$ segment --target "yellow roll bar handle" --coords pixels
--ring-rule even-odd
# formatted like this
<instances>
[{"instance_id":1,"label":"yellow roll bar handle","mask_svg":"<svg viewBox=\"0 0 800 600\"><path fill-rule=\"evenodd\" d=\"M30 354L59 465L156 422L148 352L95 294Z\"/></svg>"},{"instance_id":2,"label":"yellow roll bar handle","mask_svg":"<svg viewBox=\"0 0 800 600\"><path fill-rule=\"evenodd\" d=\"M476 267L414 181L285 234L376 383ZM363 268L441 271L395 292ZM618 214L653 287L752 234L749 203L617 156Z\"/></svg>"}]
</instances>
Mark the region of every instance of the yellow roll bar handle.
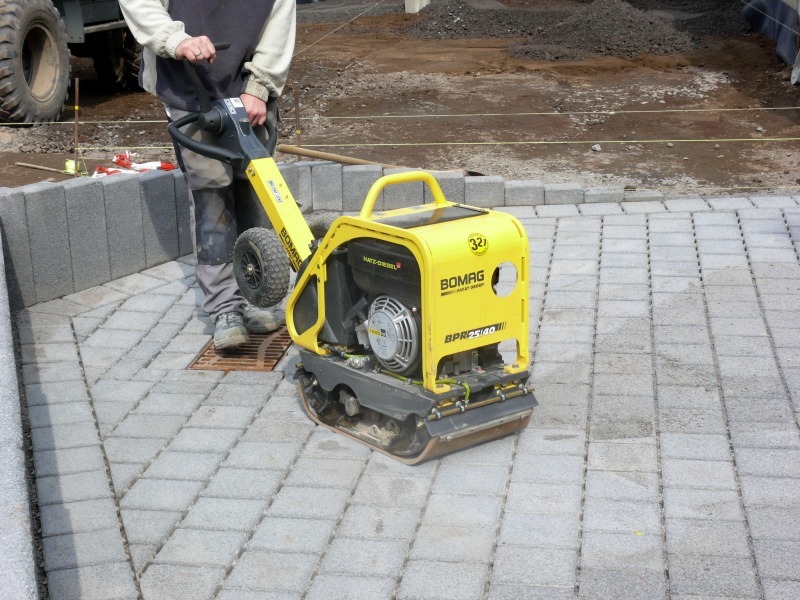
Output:
<instances>
[{"instance_id":1,"label":"yellow roll bar handle","mask_svg":"<svg viewBox=\"0 0 800 600\"><path fill-rule=\"evenodd\" d=\"M372 186L365 200L359 215L361 219L370 220L374 206L381 191L386 187L390 185L420 181L424 182L429 188L433 196L434 202L437 206L449 206L454 204L446 200L440 186L434 177L430 173L423 171L408 171L384 176L377 180Z\"/></svg>"}]
</instances>

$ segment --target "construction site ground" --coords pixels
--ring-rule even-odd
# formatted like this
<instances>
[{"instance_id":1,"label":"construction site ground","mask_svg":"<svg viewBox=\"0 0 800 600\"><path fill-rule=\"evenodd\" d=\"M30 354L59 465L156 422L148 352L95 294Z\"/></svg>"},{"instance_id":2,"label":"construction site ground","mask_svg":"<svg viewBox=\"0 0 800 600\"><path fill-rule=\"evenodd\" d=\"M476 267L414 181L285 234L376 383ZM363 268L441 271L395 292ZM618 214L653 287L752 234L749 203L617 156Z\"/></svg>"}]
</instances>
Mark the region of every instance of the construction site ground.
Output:
<instances>
[{"instance_id":1,"label":"construction site ground","mask_svg":"<svg viewBox=\"0 0 800 600\"><path fill-rule=\"evenodd\" d=\"M405 15L400 1L329 0L298 6L297 49L282 102L284 121L281 142L295 143L298 123L302 145L394 165L439 169L462 168L509 179L539 179L552 183L577 181L586 186L622 185L661 190L668 194L752 193L798 186L797 109L798 88L789 85L790 68L779 61L771 41L749 30L737 2L622 0L512 0L506 7L490 0L471 0L470 4L435 2L417 15ZM159 101L143 92L103 93L88 62L74 58L75 75L81 76L78 145L90 171L98 164L109 166L113 154L126 150L138 153L141 161L173 156ZM74 152L74 113L69 100L62 124L31 128L0 128L0 180L9 187L66 175L14 165L21 161L61 169ZM635 31L655 31L665 39L639 39ZM603 24L602 32L579 30L583 23ZM301 110L295 113L295 87ZM278 160L296 160L291 156L278 154ZM521 22L527 30L514 31Z\"/></svg>"}]
</instances>

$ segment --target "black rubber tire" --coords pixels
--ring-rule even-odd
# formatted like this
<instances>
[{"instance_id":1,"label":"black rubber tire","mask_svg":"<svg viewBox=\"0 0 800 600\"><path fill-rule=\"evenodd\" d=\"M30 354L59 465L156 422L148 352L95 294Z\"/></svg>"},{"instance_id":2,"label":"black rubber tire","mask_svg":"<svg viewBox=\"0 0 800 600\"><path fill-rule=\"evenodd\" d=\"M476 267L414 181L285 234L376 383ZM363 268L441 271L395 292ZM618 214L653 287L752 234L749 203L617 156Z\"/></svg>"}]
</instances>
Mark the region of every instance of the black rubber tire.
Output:
<instances>
[{"instance_id":1,"label":"black rubber tire","mask_svg":"<svg viewBox=\"0 0 800 600\"><path fill-rule=\"evenodd\" d=\"M66 33L64 24L57 10L50 0L6 0L0 4L0 119L9 122L31 123L50 122L57 120L61 114L69 85L70 67Z\"/></svg>"},{"instance_id":2,"label":"black rubber tire","mask_svg":"<svg viewBox=\"0 0 800 600\"><path fill-rule=\"evenodd\" d=\"M107 91L114 92L139 89L138 78L140 65L141 47L135 40L127 28L118 28L88 35L86 41L98 80Z\"/></svg>"},{"instance_id":3,"label":"black rubber tire","mask_svg":"<svg viewBox=\"0 0 800 600\"><path fill-rule=\"evenodd\" d=\"M290 273L290 261L275 231L264 228L252 228L243 232L238 238L234 246L233 259L234 272L240 290L247 301L256 306L269 307L279 304L288 292Z\"/></svg>"},{"instance_id":4,"label":"black rubber tire","mask_svg":"<svg viewBox=\"0 0 800 600\"><path fill-rule=\"evenodd\" d=\"M314 238L315 239L323 239L334 222L338 218L338 214L330 212L321 212L319 213L313 213L307 218L307 222Z\"/></svg>"}]
</instances>

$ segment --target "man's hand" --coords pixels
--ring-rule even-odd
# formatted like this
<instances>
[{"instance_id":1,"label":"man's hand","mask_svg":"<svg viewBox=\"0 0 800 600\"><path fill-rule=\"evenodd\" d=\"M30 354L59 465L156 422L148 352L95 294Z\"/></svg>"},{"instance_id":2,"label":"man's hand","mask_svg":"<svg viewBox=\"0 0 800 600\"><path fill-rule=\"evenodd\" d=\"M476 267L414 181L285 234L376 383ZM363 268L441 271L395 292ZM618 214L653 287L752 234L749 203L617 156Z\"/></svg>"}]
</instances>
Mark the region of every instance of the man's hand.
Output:
<instances>
[{"instance_id":1,"label":"man's hand","mask_svg":"<svg viewBox=\"0 0 800 600\"><path fill-rule=\"evenodd\" d=\"M250 123L253 127L262 125L266 122L267 114L266 102L258 97L243 93L240 98L248 115Z\"/></svg>"},{"instance_id":2,"label":"man's hand","mask_svg":"<svg viewBox=\"0 0 800 600\"><path fill-rule=\"evenodd\" d=\"M207 36L200 36L186 39L177 46L175 54L175 58L179 60L186 59L193 64L206 60L210 63L213 63L216 57L216 51L214 45Z\"/></svg>"}]
</instances>

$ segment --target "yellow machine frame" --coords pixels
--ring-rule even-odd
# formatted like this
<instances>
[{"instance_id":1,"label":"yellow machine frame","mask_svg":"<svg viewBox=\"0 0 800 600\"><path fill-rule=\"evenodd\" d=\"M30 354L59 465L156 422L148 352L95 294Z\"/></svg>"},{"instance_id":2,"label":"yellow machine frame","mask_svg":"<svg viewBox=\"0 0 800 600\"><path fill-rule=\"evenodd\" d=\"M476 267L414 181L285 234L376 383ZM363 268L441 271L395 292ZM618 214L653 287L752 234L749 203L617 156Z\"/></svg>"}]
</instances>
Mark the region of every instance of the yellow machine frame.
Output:
<instances>
[{"instance_id":1,"label":"yellow machine frame","mask_svg":"<svg viewBox=\"0 0 800 600\"><path fill-rule=\"evenodd\" d=\"M435 394L450 391L447 383L437 379L441 361L447 356L510 340L515 340L516 358L504 367L508 374L524 373L529 365L528 334L528 287L529 251L527 237L521 224L510 214L477 208L475 216L443 222L436 222L443 209L459 205L446 200L436 179L429 172L411 171L382 177L371 187L359 216L339 216L321 241L310 263L301 272L301 266L311 255L312 234L273 158L259 158L248 164L246 172L296 271L300 273L287 304L286 320L289 333L296 344L321 356L329 354L329 350L319 345L318 335L325 321L326 262L335 249L357 238L372 238L404 246L414 255L421 272L421 323L423 388ZM433 203L394 210L372 212L383 188L390 185L423 181L432 193ZM308 285L316 285L319 300L316 323L303 332L296 328L293 312L301 293ZM394 218L417 215L424 224L410 228L402 228L389 224ZM507 271L515 274L515 281L505 281Z\"/></svg>"}]
</instances>

